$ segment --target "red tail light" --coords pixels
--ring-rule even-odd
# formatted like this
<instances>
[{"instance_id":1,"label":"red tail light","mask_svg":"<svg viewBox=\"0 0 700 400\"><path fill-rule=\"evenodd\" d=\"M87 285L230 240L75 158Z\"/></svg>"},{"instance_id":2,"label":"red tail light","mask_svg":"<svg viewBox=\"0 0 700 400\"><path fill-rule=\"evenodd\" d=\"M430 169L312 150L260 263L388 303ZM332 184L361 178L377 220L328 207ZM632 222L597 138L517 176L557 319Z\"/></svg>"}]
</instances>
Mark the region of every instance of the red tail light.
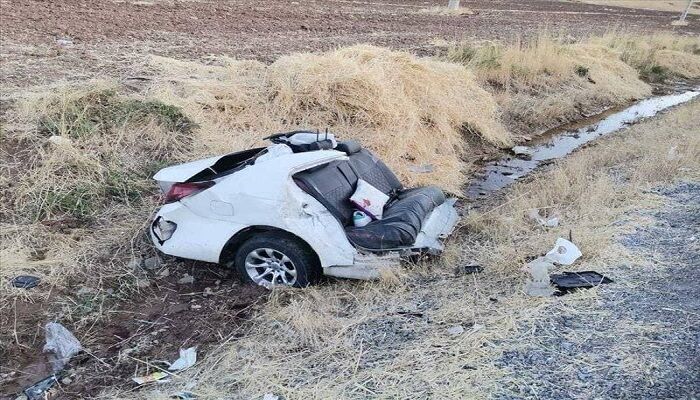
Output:
<instances>
[{"instance_id":1,"label":"red tail light","mask_svg":"<svg viewBox=\"0 0 700 400\"><path fill-rule=\"evenodd\" d=\"M164 203L171 203L182 199L200 192L214 185L214 182L208 181L203 182L187 183L177 183L173 184L166 195L165 194Z\"/></svg>"}]
</instances>

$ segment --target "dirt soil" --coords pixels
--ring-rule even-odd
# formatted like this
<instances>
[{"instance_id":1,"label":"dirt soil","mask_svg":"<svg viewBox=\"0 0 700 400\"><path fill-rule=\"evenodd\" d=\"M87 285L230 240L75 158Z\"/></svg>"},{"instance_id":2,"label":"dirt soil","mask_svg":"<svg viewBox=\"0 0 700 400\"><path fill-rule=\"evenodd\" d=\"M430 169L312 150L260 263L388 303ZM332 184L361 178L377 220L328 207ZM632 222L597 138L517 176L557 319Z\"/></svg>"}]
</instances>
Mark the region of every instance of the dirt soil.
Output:
<instances>
[{"instance_id":1,"label":"dirt soil","mask_svg":"<svg viewBox=\"0 0 700 400\"><path fill-rule=\"evenodd\" d=\"M526 37L543 29L573 37L579 37L616 29L637 32L671 30L685 34L700 34L700 24L694 22L699 16L689 16L690 26L673 28L669 23L678 16L674 13L542 0L523 1L507 0L463 0L461 5L473 11L474 15L438 15L424 10L446 3L442 0L367 1L353 0L314 0L304 1L274 0L185 1L163 0L145 1L75 0L0 0L0 18L3 22L0 79L7 88L16 88L64 79L75 80L111 77L124 78L142 73L143 55L154 54L183 58L202 59L210 55L225 55L241 58L251 58L269 62L286 53L321 50L359 43L370 43L422 54L436 53L435 39L454 40L488 40Z\"/></svg>"},{"instance_id":2,"label":"dirt soil","mask_svg":"<svg viewBox=\"0 0 700 400\"><path fill-rule=\"evenodd\" d=\"M139 268L134 271L142 283L138 293L119 294L117 282L108 282L103 290L72 284L74 292L54 293L43 302L15 301L16 321L2 321L2 325L16 328L18 344L11 352L1 352L3 362L0 366L0 399L14 399L18 392L52 374L45 356L41 352L44 342L43 326L47 316L61 314L61 308L70 306L73 323L62 322L77 335L86 351L71 362L67 375L73 384L56 386L52 399L83 398L94 396L109 387L138 387L130 378L147 374L168 366L161 361L173 362L178 356L178 349L195 346L200 354L210 353L217 347L240 334L239 328L269 292L261 287L240 285L230 271L218 266L202 263L166 261L158 268L150 271ZM194 278L193 284L178 282L187 274Z\"/></svg>"}]
</instances>

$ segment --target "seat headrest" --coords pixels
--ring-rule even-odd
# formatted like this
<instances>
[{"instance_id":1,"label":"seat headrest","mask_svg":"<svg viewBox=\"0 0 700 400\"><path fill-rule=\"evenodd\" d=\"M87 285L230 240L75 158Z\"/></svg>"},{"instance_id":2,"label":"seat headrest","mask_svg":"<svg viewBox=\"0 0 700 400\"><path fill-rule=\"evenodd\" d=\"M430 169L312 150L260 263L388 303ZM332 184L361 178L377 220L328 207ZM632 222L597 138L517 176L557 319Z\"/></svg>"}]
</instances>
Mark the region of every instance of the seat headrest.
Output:
<instances>
[{"instance_id":1,"label":"seat headrest","mask_svg":"<svg viewBox=\"0 0 700 400\"><path fill-rule=\"evenodd\" d=\"M362 148L360 144L356 141L352 140L348 140L346 141L341 141L337 143L336 150L344 152L349 155L359 152Z\"/></svg>"}]
</instances>

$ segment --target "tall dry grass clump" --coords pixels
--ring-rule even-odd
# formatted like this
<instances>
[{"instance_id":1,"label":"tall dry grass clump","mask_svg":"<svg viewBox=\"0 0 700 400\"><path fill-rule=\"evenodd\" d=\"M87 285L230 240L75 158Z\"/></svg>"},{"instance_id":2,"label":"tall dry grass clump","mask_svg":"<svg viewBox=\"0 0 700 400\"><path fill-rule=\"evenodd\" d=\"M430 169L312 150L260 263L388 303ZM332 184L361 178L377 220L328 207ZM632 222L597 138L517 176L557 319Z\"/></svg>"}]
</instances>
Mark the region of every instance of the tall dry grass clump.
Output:
<instances>
[{"instance_id":1,"label":"tall dry grass clump","mask_svg":"<svg viewBox=\"0 0 700 400\"><path fill-rule=\"evenodd\" d=\"M502 110L505 123L518 134L532 134L557 125L575 120L582 116L648 96L651 92L650 87L638 79L636 71L620 59L615 52L600 46L583 43L569 44L544 33L531 41L520 40L508 45L497 43L475 46L465 43L455 45L448 50L447 59L461 63L473 71L483 85L492 90Z\"/></svg>"},{"instance_id":2,"label":"tall dry grass clump","mask_svg":"<svg viewBox=\"0 0 700 400\"><path fill-rule=\"evenodd\" d=\"M298 128L329 129L345 139L358 139L367 147L377 152L397 173L404 182L410 185L431 183L440 185L453 192L458 193L470 161L470 153L464 138L473 137L498 146L508 145L511 138L499 121L497 106L490 95L479 86L472 74L460 65L418 57L409 54L372 46L360 45L319 54L296 54L282 57L268 66L259 63L222 60L222 65L209 67L155 57L153 64L163 73L163 79L154 86L152 95L165 102L180 106L202 126L199 135L200 152L211 153L226 152L251 145L272 132ZM434 172L420 175L410 172L409 166L428 164L434 165Z\"/></svg>"},{"instance_id":3,"label":"tall dry grass clump","mask_svg":"<svg viewBox=\"0 0 700 400\"><path fill-rule=\"evenodd\" d=\"M2 262L0 277L4 279L19 273L34 273L52 284L105 262L98 257L113 259L109 249L128 245L155 204L155 188L151 180L152 173L179 158L191 140L192 123L177 108L156 101L118 95L115 85L97 82L79 87L62 87L21 99L15 118L31 128L8 133L3 139L3 173L6 177L0 189L3 201L0 231Z\"/></svg>"},{"instance_id":4,"label":"tall dry grass clump","mask_svg":"<svg viewBox=\"0 0 700 400\"><path fill-rule=\"evenodd\" d=\"M637 69L643 79L651 81L661 81L670 77L678 77L690 79L700 79L700 36L682 36L670 34L641 35L622 34L613 32L600 37L592 38L591 42L608 47L618 54L623 61Z\"/></svg>"}]
</instances>

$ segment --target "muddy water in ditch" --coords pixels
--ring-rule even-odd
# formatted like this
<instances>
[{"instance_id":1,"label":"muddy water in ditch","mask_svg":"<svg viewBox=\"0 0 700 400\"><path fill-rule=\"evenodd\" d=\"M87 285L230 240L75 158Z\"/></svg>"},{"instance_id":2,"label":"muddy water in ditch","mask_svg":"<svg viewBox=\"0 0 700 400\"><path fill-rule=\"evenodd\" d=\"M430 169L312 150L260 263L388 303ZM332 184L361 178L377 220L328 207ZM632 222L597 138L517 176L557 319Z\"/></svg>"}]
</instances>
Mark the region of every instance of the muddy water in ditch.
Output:
<instances>
[{"instance_id":1,"label":"muddy water in ditch","mask_svg":"<svg viewBox=\"0 0 700 400\"><path fill-rule=\"evenodd\" d=\"M566 128L544 135L543 142L534 144L526 149L530 155L508 156L488 163L480 174L473 179L466 191L468 198L475 199L485 197L490 193L505 187L530 173L537 168L554 160L564 157L583 145L603 136L619 131L627 126L653 116L660 112L673 106L687 102L700 95L700 87L693 90L681 93L655 97L641 101L623 110L604 114L586 120L582 126L579 122L575 128Z\"/></svg>"}]
</instances>

